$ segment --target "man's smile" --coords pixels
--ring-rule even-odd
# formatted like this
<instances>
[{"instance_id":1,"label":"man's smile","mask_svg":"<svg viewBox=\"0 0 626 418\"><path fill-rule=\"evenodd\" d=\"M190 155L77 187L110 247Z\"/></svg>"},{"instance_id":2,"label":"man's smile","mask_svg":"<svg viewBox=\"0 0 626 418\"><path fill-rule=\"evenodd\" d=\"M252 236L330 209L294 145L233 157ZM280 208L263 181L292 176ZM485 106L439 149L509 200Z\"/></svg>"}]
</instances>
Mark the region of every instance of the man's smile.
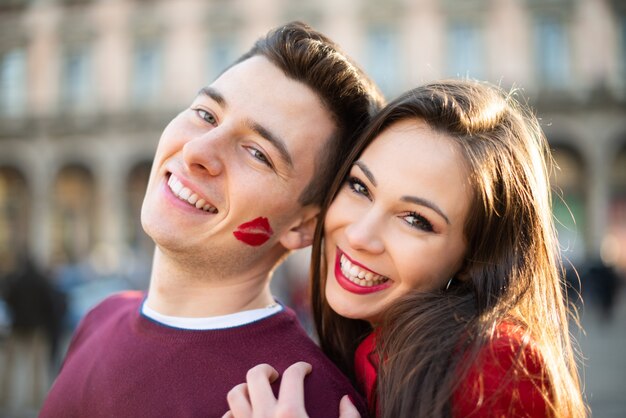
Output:
<instances>
[{"instance_id":1,"label":"man's smile","mask_svg":"<svg viewBox=\"0 0 626 418\"><path fill-rule=\"evenodd\" d=\"M174 174L171 174L169 178L167 183L169 187L173 194L181 200L186 202L200 210L214 214L218 213L218 209L210 204L204 199L198 196L198 194L190 189L184 186Z\"/></svg>"}]
</instances>

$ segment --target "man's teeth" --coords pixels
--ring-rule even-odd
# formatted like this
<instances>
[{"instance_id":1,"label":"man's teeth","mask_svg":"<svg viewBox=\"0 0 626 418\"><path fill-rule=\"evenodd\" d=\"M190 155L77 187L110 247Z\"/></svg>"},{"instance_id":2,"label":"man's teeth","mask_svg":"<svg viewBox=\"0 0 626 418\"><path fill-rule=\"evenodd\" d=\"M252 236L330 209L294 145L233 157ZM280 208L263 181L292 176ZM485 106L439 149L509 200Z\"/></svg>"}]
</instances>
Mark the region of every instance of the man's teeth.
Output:
<instances>
[{"instance_id":1,"label":"man's teeth","mask_svg":"<svg viewBox=\"0 0 626 418\"><path fill-rule=\"evenodd\" d=\"M205 200L201 198L195 193L191 190L183 186L183 184L177 179L175 175L171 174L169 179L168 184L175 196L184 201L194 206L198 209L215 214L218 212L217 208L208 204Z\"/></svg>"},{"instance_id":2,"label":"man's teeth","mask_svg":"<svg viewBox=\"0 0 626 418\"><path fill-rule=\"evenodd\" d=\"M340 260L340 267L344 276L354 283L365 287L369 287L381 284L389 280L389 279L385 277L361 268L358 266L351 263L346 256L342 254Z\"/></svg>"}]
</instances>

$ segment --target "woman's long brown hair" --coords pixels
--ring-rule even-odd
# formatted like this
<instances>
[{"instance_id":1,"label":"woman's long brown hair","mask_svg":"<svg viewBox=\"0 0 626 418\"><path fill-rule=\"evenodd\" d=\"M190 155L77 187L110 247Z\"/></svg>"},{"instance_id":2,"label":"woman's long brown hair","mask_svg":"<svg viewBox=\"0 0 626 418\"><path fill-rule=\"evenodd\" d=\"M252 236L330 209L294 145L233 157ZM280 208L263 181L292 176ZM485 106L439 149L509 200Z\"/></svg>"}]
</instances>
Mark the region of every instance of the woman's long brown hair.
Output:
<instances>
[{"instance_id":1,"label":"woman's long brown hair","mask_svg":"<svg viewBox=\"0 0 626 418\"><path fill-rule=\"evenodd\" d=\"M523 335L522 341L531 341L542 362L543 376L531 376L522 359L524 347L517 347L519 360L512 374L526 373L531 380L548 382L537 386L544 398L550 415L557 417L581 417L587 414L582 398L576 364L568 329L568 313L561 265L551 209L551 195L548 177L551 159L547 142L536 117L511 94L486 83L463 80L450 80L425 85L411 90L389 104L371 123L341 169L323 206L322 219L353 164L368 145L390 125L405 119L423 120L432 128L452 138L461 151L470 173L473 196L464 232L468 248L462 269L458 272L450 290L406 295L386 311L379 333L376 352L382 361L377 384L378 415L384 417L450 417L452 395L480 352L496 336L498 325L503 323L514 324ZM322 348L348 375L354 378L353 360L356 347L372 329L368 322L343 318L332 310L325 299L326 265L323 249L323 221L316 230L312 256L312 305L316 327Z\"/></svg>"}]
</instances>

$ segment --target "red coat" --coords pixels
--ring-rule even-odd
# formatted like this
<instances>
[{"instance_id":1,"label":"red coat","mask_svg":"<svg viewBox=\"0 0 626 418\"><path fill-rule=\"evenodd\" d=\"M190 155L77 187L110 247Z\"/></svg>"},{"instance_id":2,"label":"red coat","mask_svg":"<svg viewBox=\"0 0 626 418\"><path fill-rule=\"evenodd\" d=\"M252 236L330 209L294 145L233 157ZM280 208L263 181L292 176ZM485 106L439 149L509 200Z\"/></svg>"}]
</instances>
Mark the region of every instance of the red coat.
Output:
<instances>
[{"instance_id":1,"label":"red coat","mask_svg":"<svg viewBox=\"0 0 626 418\"><path fill-rule=\"evenodd\" d=\"M452 417L544 417L549 416L546 410L546 405L539 387L548 383L541 377L543 368L541 358L531 343L526 345L519 359L517 354L522 344L522 335L511 324L501 324L496 335L489 346L482 349L468 374L453 394L452 403ZM375 345L375 334L371 333L358 347L355 354L355 368L356 376L362 391L366 394L369 404L373 405L374 389L378 368L376 357L372 355ZM516 374L514 366L520 360L525 361L530 376Z\"/></svg>"}]
</instances>

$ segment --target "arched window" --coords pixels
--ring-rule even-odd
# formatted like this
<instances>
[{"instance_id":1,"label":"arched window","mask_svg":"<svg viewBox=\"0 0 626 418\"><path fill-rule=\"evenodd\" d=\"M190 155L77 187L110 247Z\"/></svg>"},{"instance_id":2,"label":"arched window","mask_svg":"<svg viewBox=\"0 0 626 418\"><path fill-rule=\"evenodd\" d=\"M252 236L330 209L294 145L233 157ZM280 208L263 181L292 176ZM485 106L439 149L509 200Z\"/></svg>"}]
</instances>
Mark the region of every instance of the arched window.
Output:
<instances>
[{"instance_id":1,"label":"arched window","mask_svg":"<svg viewBox=\"0 0 626 418\"><path fill-rule=\"evenodd\" d=\"M33 204L25 177L18 169L11 167L0 167L0 274L10 270L14 262L19 261L15 258L19 256L18 251L22 251L26 250L28 231L28 226L30 207Z\"/></svg>"},{"instance_id":2,"label":"arched window","mask_svg":"<svg viewBox=\"0 0 626 418\"><path fill-rule=\"evenodd\" d=\"M151 165L151 161L145 161L137 164L130 170L126 182L127 186L126 207L126 218L125 222L127 234L126 239L129 246L136 250L143 249L151 252L153 245L151 240L145 233L141 225L140 216L141 209L150 173Z\"/></svg>"},{"instance_id":3,"label":"arched window","mask_svg":"<svg viewBox=\"0 0 626 418\"><path fill-rule=\"evenodd\" d=\"M65 166L60 170L55 180L54 195L54 203L52 231L52 246L55 259L73 263L87 256L94 245L95 221L97 219L94 184L93 174L85 167L75 164Z\"/></svg>"},{"instance_id":4,"label":"arched window","mask_svg":"<svg viewBox=\"0 0 626 418\"><path fill-rule=\"evenodd\" d=\"M151 165L151 161L143 161L135 165L130 171L126 180L126 208L124 221L126 234L126 242L128 249L124 255L125 275L127 279L135 289L147 289L149 284L150 272L154 250L154 244L150 237L145 233L142 227L140 218L142 205L150 173Z\"/></svg>"}]
</instances>

